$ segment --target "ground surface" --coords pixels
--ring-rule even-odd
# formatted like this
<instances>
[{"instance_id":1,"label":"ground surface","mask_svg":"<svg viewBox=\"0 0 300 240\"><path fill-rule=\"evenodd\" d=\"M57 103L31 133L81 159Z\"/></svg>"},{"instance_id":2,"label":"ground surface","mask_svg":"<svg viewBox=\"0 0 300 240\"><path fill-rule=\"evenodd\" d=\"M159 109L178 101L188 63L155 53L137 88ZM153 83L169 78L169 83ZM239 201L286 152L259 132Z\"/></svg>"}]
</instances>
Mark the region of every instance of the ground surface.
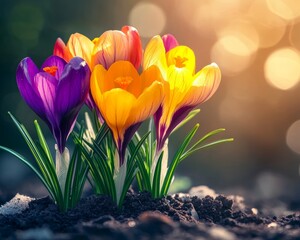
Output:
<instances>
[{"instance_id":1,"label":"ground surface","mask_svg":"<svg viewBox=\"0 0 300 240\"><path fill-rule=\"evenodd\" d=\"M30 201L28 209L17 215L0 215L0 239L108 239L164 239L181 240L190 239L205 240L210 239L214 240L261 239L300 239L300 217L299 212L295 211L288 215L275 217L272 213L274 209L268 207L268 203L262 203L258 204L262 209L255 208L251 206L245 206L239 197L227 197L220 195L214 196L198 197L180 194L160 199L153 200L148 193L135 193L131 191L127 195L122 209L118 209L108 197L93 195L82 199L76 208L65 213L60 213L49 197Z\"/></svg>"}]
</instances>

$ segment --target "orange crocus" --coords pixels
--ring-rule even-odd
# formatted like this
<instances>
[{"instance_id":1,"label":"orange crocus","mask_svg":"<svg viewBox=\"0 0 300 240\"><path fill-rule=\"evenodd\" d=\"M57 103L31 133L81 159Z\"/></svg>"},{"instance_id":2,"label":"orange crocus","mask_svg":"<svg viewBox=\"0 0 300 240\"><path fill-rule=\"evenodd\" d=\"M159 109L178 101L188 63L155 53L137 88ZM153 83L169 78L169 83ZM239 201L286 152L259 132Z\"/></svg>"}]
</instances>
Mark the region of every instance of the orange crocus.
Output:
<instances>
[{"instance_id":1,"label":"orange crocus","mask_svg":"<svg viewBox=\"0 0 300 240\"><path fill-rule=\"evenodd\" d=\"M96 65L92 73L91 80L91 90L93 98L103 118L111 130L120 158L120 167L124 162L125 151L128 143L141 123L156 112L160 105L163 99L163 89L162 78L159 69L155 66L151 67L139 74L131 62L127 61L117 61L111 65L107 71L102 65Z\"/></svg>"},{"instance_id":2,"label":"orange crocus","mask_svg":"<svg viewBox=\"0 0 300 240\"><path fill-rule=\"evenodd\" d=\"M101 64L106 70L115 62L121 60L126 60L131 62L137 70L140 66L142 57L142 46L140 37L138 31L133 27L129 26L125 26L120 30L110 30L105 32L98 38L91 40L87 37L79 33L75 33L71 35L66 45L62 39L58 38L55 44L53 54L58 56L69 62L73 57L78 56L85 60L92 71L97 64ZM89 93L86 103L90 109L95 109L95 104L90 94Z\"/></svg>"}]
</instances>

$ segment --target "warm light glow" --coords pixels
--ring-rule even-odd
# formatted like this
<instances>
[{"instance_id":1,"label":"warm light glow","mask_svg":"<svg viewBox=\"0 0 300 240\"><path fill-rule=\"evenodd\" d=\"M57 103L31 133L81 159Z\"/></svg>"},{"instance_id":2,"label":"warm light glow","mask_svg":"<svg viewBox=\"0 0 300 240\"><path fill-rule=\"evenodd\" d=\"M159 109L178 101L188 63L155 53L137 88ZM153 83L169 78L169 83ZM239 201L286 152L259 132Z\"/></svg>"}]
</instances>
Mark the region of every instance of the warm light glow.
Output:
<instances>
[{"instance_id":1,"label":"warm light glow","mask_svg":"<svg viewBox=\"0 0 300 240\"><path fill-rule=\"evenodd\" d=\"M267 3L271 11L279 16L284 19L289 21L292 20L296 19L300 17L300 4L299 0L267 0Z\"/></svg>"},{"instance_id":2,"label":"warm light glow","mask_svg":"<svg viewBox=\"0 0 300 240\"><path fill-rule=\"evenodd\" d=\"M300 55L298 51L294 49L290 48L282 48L272 53L268 58L265 63L264 69L265 77L268 82L271 85L275 87L283 90L287 90L295 86L299 82L300 78Z\"/></svg>"},{"instance_id":3,"label":"warm light glow","mask_svg":"<svg viewBox=\"0 0 300 240\"><path fill-rule=\"evenodd\" d=\"M244 40L233 35L229 35L221 38L216 42L211 51L211 61L217 62L222 70L223 75L231 76L243 71L250 65L252 58L252 54L251 56L252 51Z\"/></svg>"},{"instance_id":4,"label":"warm light glow","mask_svg":"<svg viewBox=\"0 0 300 240\"><path fill-rule=\"evenodd\" d=\"M265 0L256 0L252 1L249 9L247 15L251 20L251 22L256 29L259 35L260 45L261 48L271 47L277 44L282 38L285 32L286 27L286 23L283 19L271 12Z\"/></svg>"},{"instance_id":5,"label":"warm light glow","mask_svg":"<svg viewBox=\"0 0 300 240\"><path fill-rule=\"evenodd\" d=\"M299 154L300 154L300 120L298 120L295 122L288 128L286 136L286 142L289 148L293 151Z\"/></svg>"},{"instance_id":6,"label":"warm light glow","mask_svg":"<svg viewBox=\"0 0 300 240\"><path fill-rule=\"evenodd\" d=\"M297 22L299 23L293 25L290 31L289 38L290 44L294 47L298 49L300 49L300 22Z\"/></svg>"},{"instance_id":7,"label":"warm light glow","mask_svg":"<svg viewBox=\"0 0 300 240\"><path fill-rule=\"evenodd\" d=\"M129 21L130 25L134 26L138 29L141 36L144 37L150 37L154 35L161 34L164 29L166 22L166 18L165 14L162 9L158 6L149 2L143 2L136 4L132 9L129 15Z\"/></svg>"},{"instance_id":8,"label":"warm light glow","mask_svg":"<svg viewBox=\"0 0 300 240\"><path fill-rule=\"evenodd\" d=\"M221 40L222 43L228 51L234 54L244 56L248 56L257 51L259 44L259 37L256 30L250 22L246 20L241 20L239 21L234 21L230 24L228 25L220 31L217 32L217 34Z\"/></svg>"},{"instance_id":9,"label":"warm light glow","mask_svg":"<svg viewBox=\"0 0 300 240\"><path fill-rule=\"evenodd\" d=\"M231 1L223 0L204 1L199 4L199 0L189 0L185 1L179 0L173 0L172 3L177 15L188 25L192 27L197 30L197 33L208 33L217 32L225 26L232 21L232 19L241 15L240 6L242 5L240 0L229 0ZM222 18L219 17L222 16Z\"/></svg>"}]
</instances>

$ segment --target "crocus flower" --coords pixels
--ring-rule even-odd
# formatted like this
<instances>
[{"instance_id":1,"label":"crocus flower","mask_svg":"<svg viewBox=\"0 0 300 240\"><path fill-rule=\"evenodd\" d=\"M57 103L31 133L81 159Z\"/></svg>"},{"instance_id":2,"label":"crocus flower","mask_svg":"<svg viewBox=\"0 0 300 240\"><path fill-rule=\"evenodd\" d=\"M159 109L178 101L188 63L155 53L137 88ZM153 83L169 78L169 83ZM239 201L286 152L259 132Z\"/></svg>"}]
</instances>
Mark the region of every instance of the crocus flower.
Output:
<instances>
[{"instance_id":1,"label":"crocus flower","mask_svg":"<svg viewBox=\"0 0 300 240\"><path fill-rule=\"evenodd\" d=\"M74 57L79 57L85 60L87 64L88 64L90 68L92 67L91 63L92 51L93 53L94 44L90 39L83 35L79 33L75 33L70 36L66 46L62 39L58 38L54 46L53 54L62 58L66 61L68 62Z\"/></svg>"},{"instance_id":2,"label":"crocus flower","mask_svg":"<svg viewBox=\"0 0 300 240\"><path fill-rule=\"evenodd\" d=\"M78 57L73 58L68 62L57 56L50 56L42 65L40 70L29 57L22 60L18 66L16 78L18 87L22 97L33 110L38 115L46 122L52 132L58 146L60 153L63 153L68 136L72 130L79 111L87 96L89 88L90 71L85 61Z\"/></svg>"},{"instance_id":3,"label":"crocus flower","mask_svg":"<svg viewBox=\"0 0 300 240\"><path fill-rule=\"evenodd\" d=\"M105 69L108 69L113 63L117 61L122 60L130 61L134 66L137 70L140 66L142 57L142 46L140 37L138 31L134 27L128 26L124 26L120 31L116 30L112 30L104 32L98 39L94 39L95 45L92 58L92 66L99 64L103 65Z\"/></svg>"},{"instance_id":4,"label":"crocus flower","mask_svg":"<svg viewBox=\"0 0 300 240\"><path fill-rule=\"evenodd\" d=\"M150 66L155 65L159 67L165 81L165 97L163 103L154 116L154 121L156 126L157 140L157 148L159 152L162 149L166 140L175 127L184 119L193 108L209 99L216 91L220 83L221 75L219 67L214 63L206 66L195 74L195 56L193 51L187 46L177 46L177 42L175 38L169 35L163 39L159 36L156 36L151 39L145 50L143 65L143 69L148 69Z\"/></svg>"},{"instance_id":5,"label":"crocus flower","mask_svg":"<svg viewBox=\"0 0 300 240\"><path fill-rule=\"evenodd\" d=\"M102 64L106 70L111 66L111 64L119 60L123 60L130 61L135 67L137 70L140 66L142 57L142 46L140 37L138 31L134 27L128 26L124 26L121 31L117 30L110 30L105 32L98 38L91 40L85 36L79 33L72 34L66 45L59 37L55 44L53 54L61 57L68 61L73 57L77 56L83 58L88 64L91 69L92 70L96 64Z\"/></svg>"},{"instance_id":6,"label":"crocus flower","mask_svg":"<svg viewBox=\"0 0 300 240\"><path fill-rule=\"evenodd\" d=\"M83 58L88 64L92 72L95 65L99 64L103 65L106 70L111 66L111 64L119 60L125 60L129 61L134 65L137 70L140 66L142 57L142 46L140 37L138 31L133 27L129 26L125 26L120 30L110 30L103 33L99 38L95 38L93 41L79 33L72 34L66 45L59 37L55 44L53 54L61 57L68 62L71 58L77 56ZM90 93L85 101L90 110L95 108L95 104Z\"/></svg>"},{"instance_id":7,"label":"crocus flower","mask_svg":"<svg viewBox=\"0 0 300 240\"><path fill-rule=\"evenodd\" d=\"M163 88L161 76L159 69L155 66L148 68L140 76L132 63L128 61L119 61L112 64L110 68L107 71L101 64L94 67L91 78L91 89L92 95L104 119L111 130L119 154L120 166L124 163L124 159L126 147L129 141L141 123L156 112L162 101L163 97Z\"/></svg>"}]
</instances>

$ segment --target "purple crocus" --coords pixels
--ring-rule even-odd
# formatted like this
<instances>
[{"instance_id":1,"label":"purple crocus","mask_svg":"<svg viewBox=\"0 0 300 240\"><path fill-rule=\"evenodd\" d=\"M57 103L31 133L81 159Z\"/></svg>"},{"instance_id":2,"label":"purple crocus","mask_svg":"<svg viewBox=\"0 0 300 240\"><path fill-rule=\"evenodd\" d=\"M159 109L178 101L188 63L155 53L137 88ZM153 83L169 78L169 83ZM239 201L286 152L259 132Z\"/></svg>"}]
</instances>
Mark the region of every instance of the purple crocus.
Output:
<instances>
[{"instance_id":1,"label":"purple crocus","mask_svg":"<svg viewBox=\"0 0 300 240\"><path fill-rule=\"evenodd\" d=\"M58 146L60 153L63 153L67 139L74 126L75 121L78 115L80 109L86 100L89 90L90 69L84 60L78 57L71 59L69 63L57 56L50 56L42 65L40 70L29 57L23 59L18 66L16 78L18 87L22 97L34 112L46 122L52 132Z\"/></svg>"}]
</instances>

